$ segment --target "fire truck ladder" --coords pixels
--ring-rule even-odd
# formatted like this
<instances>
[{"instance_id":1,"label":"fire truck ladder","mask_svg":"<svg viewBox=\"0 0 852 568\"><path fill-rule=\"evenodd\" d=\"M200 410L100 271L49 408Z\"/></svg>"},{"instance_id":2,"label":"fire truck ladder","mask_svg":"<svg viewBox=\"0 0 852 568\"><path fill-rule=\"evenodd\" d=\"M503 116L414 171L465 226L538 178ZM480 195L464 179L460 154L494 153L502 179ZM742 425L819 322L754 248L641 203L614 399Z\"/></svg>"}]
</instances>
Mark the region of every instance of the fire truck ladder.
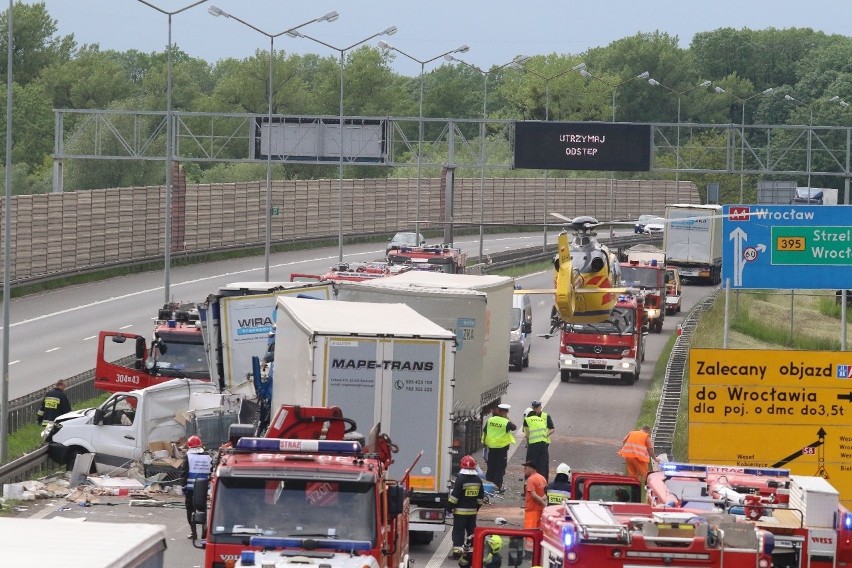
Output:
<instances>
[{"instance_id":1,"label":"fire truck ladder","mask_svg":"<svg viewBox=\"0 0 852 568\"><path fill-rule=\"evenodd\" d=\"M695 330L700 314L711 307L721 288L717 288L715 292L693 307L681 325L682 330L676 341L667 364L662 391L652 434L655 449L658 454L666 453L672 461L672 447L677 421L691 337Z\"/></svg>"},{"instance_id":2,"label":"fire truck ladder","mask_svg":"<svg viewBox=\"0 0 852 568\"><path fill-rule=\"evenodd\" d=\"M616 540L626 542L628 538L627 527L616 519L611 512L608 506L599 503L585 502L570 502L566 503L569 512L576 525L580 537L585 540L591 539L596 540Z\"/></svg>"}]
</instances>

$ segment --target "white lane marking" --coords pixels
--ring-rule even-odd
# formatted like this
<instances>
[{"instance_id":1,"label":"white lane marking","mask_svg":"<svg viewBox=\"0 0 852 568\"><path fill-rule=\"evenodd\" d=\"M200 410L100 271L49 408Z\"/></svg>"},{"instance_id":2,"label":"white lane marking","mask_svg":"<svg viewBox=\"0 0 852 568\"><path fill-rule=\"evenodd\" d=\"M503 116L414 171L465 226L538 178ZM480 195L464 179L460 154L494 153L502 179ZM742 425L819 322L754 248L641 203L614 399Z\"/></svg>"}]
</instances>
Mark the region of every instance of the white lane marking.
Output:
<instances>
[{"instance_id":1,"label":"white lane marking","mask_svg":"<svg viewBox=\"0 0 852 568\"><path fill-rule=\"evenodd\" d=\"M86 341L97 338L99 336L95 335L91 335L93 336L90 336L83 338L83 341Z\"/></svg>"},{"instance_id":2,"label":"white lane marking","mask_svg":"<svg viewBox=\"0 0 852 568\"><path fill-rule=\"evenodd\" d=\"M123 330L134 326L131 324L123 326L122 326L118 329Z\"/></svg>"},{"instance_id":3,"label":"white lane marking","mask_svg":"<svg viewBox=\"0 0 852 568\"><path fill-rule=\"evenodd\" d=\"M20 360L16 360L9 362L9 365L13 365L20 362Z\"/></svg>"},{"instance_id":4,"label":"white lane marking","mask_svg":"<svg viewBox=\"0 0 852 568\"><path fill-rule=\"evenodd\" d=\"M44 352L47 353L48 353L56 351L62 348L60 347L55 347L50 349L49 349Z\"/></svg>"},{"instance_id":5,"label":"white lane marking","mask_svg":"<svg viewBox=\"0 0 852 568\"><path fill-rule=\"evenodd\" d=\"M163 290L163 285L153 288L145 289L88 303L58 311L45 314L10 324L10 328L31 323L49 318L74 312L100 305ZM233 276L263 271L262 267L224 273L180 282L172 283L172 287L176 287ZM288 262L271 265L270 268L278 268L320 261L336 260L338 256L333 256L317 257L309 259ZM366 251L350 255L354 257L381 253L385 250L378 250L374 251ZM490 239L493 241L514 239L511 236L503 239ZM514 240L519 239L515 236Z\"/></svg>"},{"instance_id":6,"label":"white lane marking","mask_svg":"<svg viewBox=\"0 0 852 568\"><path fill-rule=\"evenodd\" d=\"M452 538L451 531L448 531L433 554L428 561L425 568L440 568L448 557L452 547ZM561 378L558 372L551 381L539 400L542 402L543 407L547 405L554 392L561 382ZM515 452L520 446L517 444L510 446L507 461L511 461Z\"/></svg>"}]
</instances>

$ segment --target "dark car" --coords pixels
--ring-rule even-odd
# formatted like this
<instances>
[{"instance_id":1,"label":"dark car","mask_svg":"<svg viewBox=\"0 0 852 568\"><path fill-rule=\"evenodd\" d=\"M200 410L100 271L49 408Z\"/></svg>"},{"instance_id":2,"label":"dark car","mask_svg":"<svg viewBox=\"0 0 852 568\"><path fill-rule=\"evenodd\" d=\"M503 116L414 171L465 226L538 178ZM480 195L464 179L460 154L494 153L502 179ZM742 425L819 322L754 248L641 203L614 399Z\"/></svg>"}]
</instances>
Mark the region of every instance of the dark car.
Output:
<instances>
[{"instance_id":1,"label":"dark car","mask_svg":"<svg viewBox=\"0 0 852 568\"><path fill-rule=\"evenodd\" d=\"M634 228L634 234L641 234L645 232L645 228L646 224L654 222L658 222L659 216L655 215L641 215L635 223Z\"/></svg>"},{"instance_id":2,"label":"dark car","mask_svg":"<svg viewBox=\"0 0 852 568\"><path fill-rule=\"evenodd\" d=\"M426 246L426 241L422 234L411 232L398 232L390 239L386 248L386 255L392 249L396 248Z\"/></svg>"}]
</instances>

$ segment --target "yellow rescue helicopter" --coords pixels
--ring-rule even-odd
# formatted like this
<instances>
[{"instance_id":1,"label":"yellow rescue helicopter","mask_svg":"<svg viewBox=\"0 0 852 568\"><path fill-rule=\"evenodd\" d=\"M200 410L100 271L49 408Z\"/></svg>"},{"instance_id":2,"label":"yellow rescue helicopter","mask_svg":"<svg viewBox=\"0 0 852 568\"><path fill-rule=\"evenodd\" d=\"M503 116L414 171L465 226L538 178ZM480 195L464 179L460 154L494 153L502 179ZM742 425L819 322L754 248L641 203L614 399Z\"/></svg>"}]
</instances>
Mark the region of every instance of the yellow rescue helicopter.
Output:
<instances>
[{"instance_id":1,"label":"yellow rescue helicopter","mask_svg":"<svg viewBox=\"0 0 852 568\"><path fill-rule=\"evenodd\" d=\"M578 323L597 323L607 321L619 297L627 288L621 287L621 273L617 257L607 246L599 242L593 229L604 224L589 216L582 216L571 219L556 213L550 214L569 223L557 237L557 254L554 260L555 274L555 289L521 290L517 293L555 294L555 303L551 326L558 327L559 322Z\"/></svg>"}]
</instances>

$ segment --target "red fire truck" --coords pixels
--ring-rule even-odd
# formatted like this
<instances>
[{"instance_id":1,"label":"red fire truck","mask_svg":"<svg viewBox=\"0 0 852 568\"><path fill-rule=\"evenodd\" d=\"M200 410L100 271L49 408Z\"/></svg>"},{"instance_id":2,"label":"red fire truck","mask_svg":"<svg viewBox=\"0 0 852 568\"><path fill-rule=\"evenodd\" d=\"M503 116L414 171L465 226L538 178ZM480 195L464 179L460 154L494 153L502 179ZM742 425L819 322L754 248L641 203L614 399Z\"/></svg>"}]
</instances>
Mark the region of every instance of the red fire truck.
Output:
<instances>
[{"instance_id":1,"label":"red fire truck","mask_svg":"<svg viewBox=\"0 0 852 568\"><path fill-rule=\"evenodd\" d=\"M407 271L411 267L400 265L395 265L382 261L362 262L340 263L334 266L324 274L291 273L290 282L307 281L345 281L358 282L392 275Z\"/></svg>"},{"instance_id":2,"label":"red fire truck","mask_svg":"<svg viewBox=\"0 0 852 568\"><path fill-rule=\"evenodd\" d=\"M415 269L435 270L447 273L464 274L466 267L466 253L460 249L446 244L417 247L402 247L389 249L387 254L388 262L393 265L407 265Z\"/></svg>"},{"instance_id":3,"label":"red fire truck","mask_svg":"<svg viewBox=\"0 0 852 568\"><path fill-rule=\"evenodd\" d=\"M95 387L112 392L122 392L139 389L178 378L188 378L210 381L210 375L199 322L198 309L192 304L170 303L159 309L152 340L149 345L144 336L125 332L103 331L99 333L97 358L95 370Z\"/></svg>"},{"instance_id":4,"label":"red fire truck","mask_svg":"<svg viewBox=\"0 0 852 568\"><path fill-rule=\"evenodd\" d=\"M239 437L239 424L232 428L232 447L221 449L212 480L209 510L207 506L208 480L196 481L194 521L206 526L205 539L198 545L205 549L205 568L223 568L227 566L281 566L301 563L295 557L313 556L329 568L405 568L409 562L408 518L410 505L406 491L407 480L389 480L387 471L395 448L388 438L373 431L364 444L351 439L355 424L342 416L339 408L318 408L282 406L273 419L265 437Z\"/></svg>"},{"instance_id":5,"label":"red fire truck","mask_svg":"<svg viewBox=\"0 0 852 568\"><path fill-rule=\"evenodd\" d=\"M646 504L581 501L567 501L563 504L546 507L543 513L539 529L519 529L479 527L475 530L472 567L482 568L486 536L499 534L507 550L500 553L508 557L508 566L524 565L524 550L532 551L531 565L552 568L570 567L585 568L620 568L653 566L751 568L769 568L772 564L773 534L749 524L728 522L687 511L659 511Z\"/></svg>"},{"instance_id":6,"label":"red fire truck","mask_svg":"<svg viewBox=\"0 0 852 568\"><path fill-rule=\"evenodd\" d=\"M607 321L598 323L563 323L561 329L561 340L559 359L560 376L563 383L586 374L604 375L620 378L624 384L630 385L638 381L645 352L645 337L647 333L645 322L644 298L642 294L625 293L620 296Z\"/></svg>"},{"instance_id":7,"label":"red fire truck","mask_svg":"<svg viewBox=\"0 0 852 568\"><path fill-rule=\"evenodd\" d=\"M647 477L647 498L649 503L657 509L672 507L706 513L715 513L746 522L774 534L775 544L773 555L774 566L783 568L832 567L852 564L852 514L840 504L838 492L822 477L791 475L788 469L673 463L662 464L659 471L653 472Z\"/></svg>"},{"instance_id":8,"label":"red fire truck","mask_svg":"<svg viewBox=\"0 0 852 568\"><path fill-rule=\"evenodd\" d=\"M621 272L624 285L631 289L640 291L644 297L645 318L650 330L660 334L666 313L666 297L665 266L656 260L644 261L634 261L621 263Z\"/></svg>"}]
</instances>

